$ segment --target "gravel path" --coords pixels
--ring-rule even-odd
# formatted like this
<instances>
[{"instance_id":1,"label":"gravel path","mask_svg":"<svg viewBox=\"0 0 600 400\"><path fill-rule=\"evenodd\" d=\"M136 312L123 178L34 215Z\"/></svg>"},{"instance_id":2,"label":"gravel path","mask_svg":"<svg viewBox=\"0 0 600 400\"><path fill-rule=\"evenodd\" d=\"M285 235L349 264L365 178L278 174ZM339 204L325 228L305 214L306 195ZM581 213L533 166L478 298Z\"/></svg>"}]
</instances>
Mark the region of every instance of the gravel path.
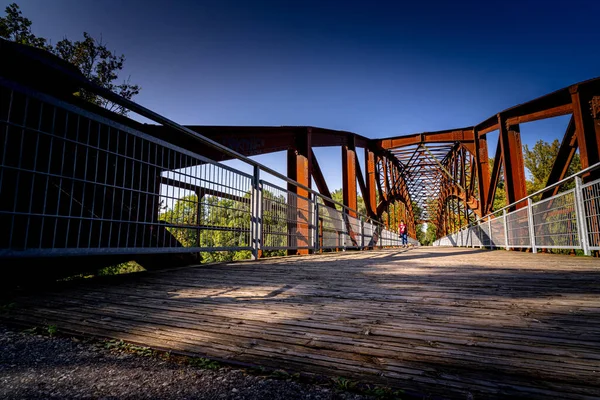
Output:
<instances>
[{"instance_id":1,"label":"gravel path","mask_svg":"<svg viewBox=\"0 0 600 400\"><path fill-rule=\"evenodd\" d=\"M333 387L248 374L243 370L225 367L214 370L202 369L155 357L146 357L115 350L106 349L102 342L82 342L72 338L50 337L22 332L0 325L0 399L63 399L68 398L81 399L258 399L278 400L283 399L340 399L355 400L372 399L372 397L352 393L336 391Z\"/></svg>"}]
</instances>

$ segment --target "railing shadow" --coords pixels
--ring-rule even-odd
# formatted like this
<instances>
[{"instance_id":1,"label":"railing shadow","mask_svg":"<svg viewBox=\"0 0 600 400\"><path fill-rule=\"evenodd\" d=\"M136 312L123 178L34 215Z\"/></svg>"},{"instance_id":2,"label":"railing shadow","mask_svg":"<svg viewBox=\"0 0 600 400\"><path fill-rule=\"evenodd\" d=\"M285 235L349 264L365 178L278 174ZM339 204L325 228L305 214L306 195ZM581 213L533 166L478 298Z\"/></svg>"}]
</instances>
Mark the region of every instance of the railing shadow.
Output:
<instances>
[{"instance_id":1,"label":"railing shadow","mask_svg":"<svg viewBox=\"0 0 600 400\"><path fill-rule=\"evenodd\" d=\"M61 329L114 338L232 362L330 375L332 371L347 377L400 387L414 393L464 398L466 391L487 398L524 395L519 386L533 398L549 395L558 384L580 396L598 385L598 378L586 369L573 373L589 354L588 347L598 339L600 316L592 304L600 300L600 271L591 259L575 264L569 257L554 256L457 249L452 251L421 249L400 251L390 250L275 259L266 261L202 266L65 284L14 300L20 307L9 317L24 323L56 324ZM562 351L545 351L558 346L571 356L566 357Z\"/></svg>"}]
</instances>

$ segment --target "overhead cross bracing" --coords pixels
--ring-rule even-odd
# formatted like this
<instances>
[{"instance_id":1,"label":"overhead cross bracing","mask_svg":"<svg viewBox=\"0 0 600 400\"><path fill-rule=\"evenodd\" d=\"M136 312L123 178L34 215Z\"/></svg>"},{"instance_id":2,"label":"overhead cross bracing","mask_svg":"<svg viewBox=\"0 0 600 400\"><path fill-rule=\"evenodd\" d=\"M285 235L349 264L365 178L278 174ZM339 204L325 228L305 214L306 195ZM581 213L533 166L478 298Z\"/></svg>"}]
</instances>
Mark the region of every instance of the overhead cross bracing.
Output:
<instances>
[{"instance_id":1,"label":"overhead cross bracing","mask_svg":"<svg viewBox=\"0 0 600 400\"><path fill-rule=\"evenodd\" d=\"M421 214L414 216L420 220L429 220L436 210L436 203L431 201L438 198L441 190L441 172L442 162L447 156L454 146L445 144L425 146L427 145L421 143L397 149L392 149L391 152L398 160L404 168L404 174L409 191L411 200L419 207Z\"/></svg>"},{"instance_id":2,"label":"overhead cross bracing","mask_svg":"<svg viewBox=\"0 0 600 400\"><path fill-rule=\"evenodd\" d=\"M596 78L570 86L528 102L507 109L474 126L435 132L426 132L372 140L376 147L395 157L403 169L403 175L409 194L410 201L417 205L422 215L414 215L415 219L429 221L436 225L440 236L460 228L461 224L469 222L488 214L492 211L496 189L503 175L507 204L513 204L527 196L524 162L520 134L520 124L565 115L572 115L546 185L550 186L566 177L573 156L578 151L580 155L582 168L586 168L600 161L600 79ZM493 167L489 164L487 135L492 132L499 132ZM584 181L591 181L599 172L591 172L584 177ZM557 193L558 187L543 194L542 198L547 198ZM516 203L515 209L523 207L525 202Z\"/></svg>"}]
</instances>

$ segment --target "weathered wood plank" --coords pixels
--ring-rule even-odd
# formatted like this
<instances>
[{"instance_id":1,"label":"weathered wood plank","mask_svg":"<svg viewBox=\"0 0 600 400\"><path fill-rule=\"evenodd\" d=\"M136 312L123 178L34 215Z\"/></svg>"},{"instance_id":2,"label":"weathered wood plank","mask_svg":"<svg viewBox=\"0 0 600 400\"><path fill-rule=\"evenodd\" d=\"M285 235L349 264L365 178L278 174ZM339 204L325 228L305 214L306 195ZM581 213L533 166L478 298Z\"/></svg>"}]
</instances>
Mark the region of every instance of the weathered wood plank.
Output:
<instances>
[{"instance_id":1,"label":"weathered wood plank","mask_svg":"<svg viewBox=\"0 0 600 400\"><path fill-rule=\"evenodd\" d=\"M482 397L593 399L600 396L600 262L593 259L551 255L465 249L420 249L405 251L356 252L196 267L148 273L132 278L84 282L15 300L21 306L6 319L23 324L55 323L62 331L117 338L162 349L269 367L338 375L420 391L464 398L467 391Z\"/></svg>"}]
</instances>

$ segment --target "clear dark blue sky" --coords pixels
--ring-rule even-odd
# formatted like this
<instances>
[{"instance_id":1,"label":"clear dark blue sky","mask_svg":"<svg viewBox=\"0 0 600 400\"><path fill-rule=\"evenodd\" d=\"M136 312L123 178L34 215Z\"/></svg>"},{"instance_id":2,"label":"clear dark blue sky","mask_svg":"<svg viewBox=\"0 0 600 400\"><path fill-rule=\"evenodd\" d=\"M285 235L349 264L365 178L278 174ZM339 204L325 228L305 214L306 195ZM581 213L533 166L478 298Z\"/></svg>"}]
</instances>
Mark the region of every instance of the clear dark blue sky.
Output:
<instances>
[{"instance_id":1,"label":"clear dark blue sky","mask_svg":"<svg viewBox=\"0 0 600 400\"><path fill-rule=\"evenodd\" d=\"M473 125L502 110L573 83L600 75L600 31L597 24L600 13L600 1L549 2L545 1L422 1L418 2L336 1L166 1L18 0L24 15L33 21L33 32L56 41L65 36L76 40L84 30L97 37L101 35L110 48L127 56L126 73L144 88L136 101L182 124L239 125L310 125L351 131L373 138ZM523 143L562 137L568 118L522 125ZM325 172L331 189L341 186L340 166L334 162ZM285 172L281 154L259 158ZM321 149L316 156L339 160L339 153ZM2 8L11 1L1 0Z\"/></svg>"}]
</instances>

